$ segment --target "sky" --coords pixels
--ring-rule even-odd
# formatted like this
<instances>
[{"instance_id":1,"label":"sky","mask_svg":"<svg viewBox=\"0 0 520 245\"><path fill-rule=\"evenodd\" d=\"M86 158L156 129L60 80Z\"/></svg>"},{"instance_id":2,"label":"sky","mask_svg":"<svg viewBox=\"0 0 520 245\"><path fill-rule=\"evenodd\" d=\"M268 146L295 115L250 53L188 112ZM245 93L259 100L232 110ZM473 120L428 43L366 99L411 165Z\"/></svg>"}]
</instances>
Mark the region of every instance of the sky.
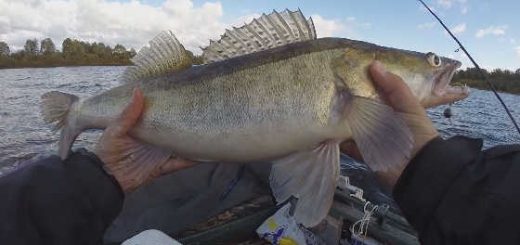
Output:
<instances>
[{"instance_id":1,"label":"sky","mask_svg":"<svg viewBox=\"0 0 520 245\"><path fill-rule=\"evenodd\" d=\"M100 41L113 46L117 43L138 50L162 30L171 30L186 48L200 54L200 48L209 44L209 39L217 39L228 27L241 25L264 13L270 13L274 8L278 11L301 9L304 15L313 17L318 37L334 36L366 41L385 46L425 52L432 52L462 61L465 66L472 66L461 51L455 52L458 47L431 15L414 0L346 0L336 1L320 0L316 1L250 0L223 0L217 1L195 0L80 0L73 1L58 0L0 0L0 40L8 43L12 50L22 49L26 39L51 37L60 49L63 38L69 37L87 41ZM516 0L426 0L459 38L478 63L487 69L502 68L513 70L520 68L520 1Z\"/></svg>"}]
</instances>

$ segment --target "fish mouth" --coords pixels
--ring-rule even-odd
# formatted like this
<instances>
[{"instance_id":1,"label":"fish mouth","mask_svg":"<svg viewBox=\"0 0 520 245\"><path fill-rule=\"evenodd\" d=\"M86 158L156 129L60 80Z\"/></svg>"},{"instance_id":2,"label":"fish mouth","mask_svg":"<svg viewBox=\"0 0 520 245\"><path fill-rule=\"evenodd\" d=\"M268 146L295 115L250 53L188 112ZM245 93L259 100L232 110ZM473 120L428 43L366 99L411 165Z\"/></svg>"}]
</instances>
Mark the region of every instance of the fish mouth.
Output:
<instances>
[{"instance_id":1,"label":"fish mouth","mask_svg":"<svg viewBox=\"0 0 520 245\"><path fill-rule=\"evenodd\" d=\"M432 92L432 96L421 103L426 108L435 106L439 105L452 103L463 99L469 96L470 90L466 85L460 86L455 86L449 85L454 75L457 70L461 66L461 62L457 61L453 61L445 65L444 69L435 77L434 84L435 84Z\"/></svg>"}]
</instances>

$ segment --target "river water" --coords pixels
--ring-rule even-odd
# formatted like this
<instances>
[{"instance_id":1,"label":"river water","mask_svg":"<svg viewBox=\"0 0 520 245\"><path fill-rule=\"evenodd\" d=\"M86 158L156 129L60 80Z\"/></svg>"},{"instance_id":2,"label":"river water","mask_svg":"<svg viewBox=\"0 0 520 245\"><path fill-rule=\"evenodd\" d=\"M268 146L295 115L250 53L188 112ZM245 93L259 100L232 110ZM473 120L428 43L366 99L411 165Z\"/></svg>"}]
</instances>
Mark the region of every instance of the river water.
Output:
<instances>
[{"instance_id":1,"label":"river water","mask_svg":"<svg viewBox=\"0 0 520 245\"><path fill-rule=\"evenodd\" d=\"M122 74L124 67L61 67L57 68L9 69L0 70L0 175L11 170L26 160L42 157L56 152L58 135L47 125L43 122L39 112L40 96L45 92L53 90L74 94L83 97L94 95L118 85L118 76ZM455 103L452 107L453 116L450 120L443 117L443 111L447 106L441 106L427 111L443 136L463 135L473 137L483 138L486 148L499 144L520 143L520 138L509 119L497 100L491 92L473 89L470 97L463 101ZM502 93L502 97L518 121L520 121L520 96ZM76 142L74 147L84 147L91 148L99 136L99 132L84 132ZM366 167L361 164L343 161L343 168L349 172L366 171Z\"/></svg>"}]
</instances>

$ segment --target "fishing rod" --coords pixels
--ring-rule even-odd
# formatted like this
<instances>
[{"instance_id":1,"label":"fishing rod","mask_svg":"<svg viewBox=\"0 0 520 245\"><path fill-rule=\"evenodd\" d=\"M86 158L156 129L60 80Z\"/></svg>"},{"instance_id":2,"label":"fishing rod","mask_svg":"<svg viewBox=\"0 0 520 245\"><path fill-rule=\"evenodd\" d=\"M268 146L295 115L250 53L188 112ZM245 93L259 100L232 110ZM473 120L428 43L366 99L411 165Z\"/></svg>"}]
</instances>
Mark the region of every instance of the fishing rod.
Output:
<instances>
[{"instance_id":1,"label":"fishing rod","mask_svg":"<svg viewBox=\"0 0 520 245\"><path fill-rule=\"evenodd\" d=\"M488 76L484 73L480 67L462 44L458 39L443 22L432 10L423 0L418 0L437 20L444 28L449 34L456 42L459 46L459 47L466 55L477 69L480 75L489 86L493 92L504 108L505 110L519 134L520 134L520 128L511 113L509 109L505 103L496 90L496 88L493 83L489 80Z\"/></svg>"}]
</instances>

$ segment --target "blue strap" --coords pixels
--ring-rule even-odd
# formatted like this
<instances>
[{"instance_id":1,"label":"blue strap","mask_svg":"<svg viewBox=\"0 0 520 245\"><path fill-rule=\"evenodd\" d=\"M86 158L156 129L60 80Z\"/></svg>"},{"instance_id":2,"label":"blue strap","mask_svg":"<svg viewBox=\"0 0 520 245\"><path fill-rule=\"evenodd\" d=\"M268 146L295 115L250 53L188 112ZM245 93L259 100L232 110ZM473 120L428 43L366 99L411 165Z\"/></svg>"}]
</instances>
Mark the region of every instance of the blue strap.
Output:
<instances>
[{"instance_id":1,"label":"blue strap","mask_svg":"<svg viewBox=\"0 0 520 245\"><path fill-rule=\"evenodd\" d=\"M225 199L235 187L242 177L245 169L245 165L242 165L239 170L237 174L231 181L226 189L226 191L222 193L219 199L219 201L221 201Z\"/></svg>"}]
</instances>

